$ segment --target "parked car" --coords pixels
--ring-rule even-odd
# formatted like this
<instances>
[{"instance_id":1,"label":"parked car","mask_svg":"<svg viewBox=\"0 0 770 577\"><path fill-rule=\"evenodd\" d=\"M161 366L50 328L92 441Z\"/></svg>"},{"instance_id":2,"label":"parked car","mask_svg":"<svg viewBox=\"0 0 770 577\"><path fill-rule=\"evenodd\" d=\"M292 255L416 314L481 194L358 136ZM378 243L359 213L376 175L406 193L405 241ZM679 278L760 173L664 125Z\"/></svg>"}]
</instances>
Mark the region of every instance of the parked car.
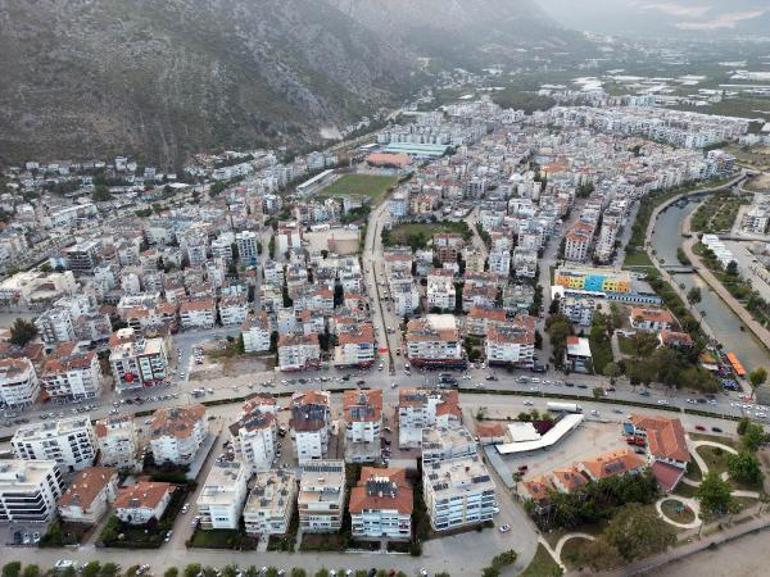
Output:
<instances>
[{"instance_id":1,"label":"parked car","mask_svg":"<svg viewBox=\"0 0 770 577\"><path fill-rule=\"evenodd\" d=\"M510 531L511 530L511 526L509 524L505 524L499 527L499 532L502 533L506 533Z\"/></svg>"}]
</instances>

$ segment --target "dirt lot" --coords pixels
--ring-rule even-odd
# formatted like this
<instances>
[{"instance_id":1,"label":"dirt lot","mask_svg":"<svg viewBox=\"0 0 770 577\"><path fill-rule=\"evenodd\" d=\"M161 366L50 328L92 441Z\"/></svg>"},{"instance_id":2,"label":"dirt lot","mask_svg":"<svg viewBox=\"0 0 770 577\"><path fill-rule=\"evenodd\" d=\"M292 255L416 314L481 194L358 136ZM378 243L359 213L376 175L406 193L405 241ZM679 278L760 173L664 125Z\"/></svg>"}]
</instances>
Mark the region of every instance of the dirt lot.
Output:
<instances>
[{"instance_id":1,"label":"dirt lot","mask_svg":"<svg viewBox=\"0 0 770 577\"><path fill-rule=\"evenodd\" d=\"M770 173L764 173L747 182L744 187L747 190L755 192L770 192Z\"/></svg>"}]
</instances>

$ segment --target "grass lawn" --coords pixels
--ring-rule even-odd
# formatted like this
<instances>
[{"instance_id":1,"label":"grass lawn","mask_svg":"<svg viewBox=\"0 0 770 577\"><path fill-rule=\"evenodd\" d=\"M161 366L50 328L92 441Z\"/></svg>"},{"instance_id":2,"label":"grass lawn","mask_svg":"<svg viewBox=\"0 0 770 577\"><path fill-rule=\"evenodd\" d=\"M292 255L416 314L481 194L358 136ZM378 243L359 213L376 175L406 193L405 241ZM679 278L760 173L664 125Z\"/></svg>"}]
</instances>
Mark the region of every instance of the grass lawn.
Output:
<instances>
[{"instance_id":1,"label":"grass lawn","mask_svg":"<svg viewBox=\"0 0 770 577\"><path fill-rule=\"evenodd\" d=\"M625 355L631 356L635 356L637 353L636 346L635 348L633 341L629 338L618 334L618 345L621 353Z\"/></svg>"},{"instance_id":2,"label":"grass lawn","mask_svg":"<svg viewBox=\"0 0 770 577\"><path fill-rule=\"evenodd\" d=\"M698 441L709 441L714 442L738 449L736 441L732 438L723 436L701 433L689 433L689 437L693 440Z\"/></svg>"},{"instance_id":3,"label":"grass lawn","mask_svg":"<svg viewBox=\"0 0 770 577\"><path fill-rule=\"evenodd\" d=\"M193 535L189 542L189 547L221 549L255 550L258 540L241 533L237 530L214 529L210 530L197 529Z\"/></svg>"},{"instance_id":4,"label":"grass lawn","mask_svg":"<svg viewBox=\"0 0 770 577\"><path fill-rule=\"evenodd\" d=\"M717 447L705 446L701 446L696 449L706 462L710 472L714 472L720 475L727 471L727 465L729 453Z\"/></svg>"},{"instance_id":5,"label":"grass lawn","mask_svg":"<svg viewBox=\"0 0 770 577\"><path fill-rule=\"evenodd\" d=\"M518 577L556 577L562 574L561 568L542 545L538 545L536 553L534 557L528 566Z\"/></svg>"},{"instance_id":6,"label":"grass lawn","mask_svg":"<svg viewBox=\"0 0 770 577\"><path fill-rule=\"evenodd\" d=\"M319 199L334 197L345 196L351 196L368 197L371 203L375 205L379 203L391 187L395 186L398 181L398 177L394 176L388 176L361 174L351 174L343 176L321 191L318 196Z\"/></svg>"},{"instance_id":7,"label":"grass lawn","mask_svg":"<svg viewBox=\"0 0 770 577\"><path fill-rule=\"evenodd\" d=\"M676 522L684 524L690 523L695 520L695 515L693 511L683 503L675 499L667 499L661 504L661 508L666 517Z\"/></svg>"},{"instance_id":8,"label":"grass lawn","mask_svg":"<svg viewBox=\"0 0 770 577\"><path fill-rule=\"evenodd\" d=\"M623 268L636 267L652 267L654 266L651 260L645 251L639 251L635 252L626 254L623 264Z\"/></svg>"},{"instance_id":9,"label":"grass lawn","mask_svg":"<svg viewBox=\"0 0 770 577\"><path fill-rule=\"evenodd\" d=\"M432 223L406 223L398 225L388 230L383 230L382 237L384 246L406 245L410 246L414 249L421 249L426 247L434 234L445 232L450 233L458 233L464 236L468 240L473 236L472 232L464 221L457 222L443 221Z\"/></svg>"},{"instance_id":10,"label":"grass lawn","mask_svg":"<svg viewBox=\"0 0 770 577\"><path fill-rule=\"evenodd\" d=\"M702 481L702 472L697 462L693 459L688 463L686 472L685 477L694 481Z\"/></svg>"},{"instance_id":11,"label":"grass lawn","mask_svg":"<svg viewBox=\"0 0 770 577\"><path fill-rule=\"evenodd\" d=\"M697 487L696 487L680 482L677 486L673 493L675 495L680 495L678 496L694 498L697 491Z\"/></svg>"},{"instance_id":12,"label":"grass lawn","mask_svg":"<svg viewBox=\"0 0 770 577\"><path fill-rule=\"evenodd\" d=\"M572 538L566 542L562 549L561 557L563 562L567 567L569 569L580 569L582 568L576 565L576 560L578 555L578 551L589 543L588 540L581 538Z\"/></svg>"}]
</instances>

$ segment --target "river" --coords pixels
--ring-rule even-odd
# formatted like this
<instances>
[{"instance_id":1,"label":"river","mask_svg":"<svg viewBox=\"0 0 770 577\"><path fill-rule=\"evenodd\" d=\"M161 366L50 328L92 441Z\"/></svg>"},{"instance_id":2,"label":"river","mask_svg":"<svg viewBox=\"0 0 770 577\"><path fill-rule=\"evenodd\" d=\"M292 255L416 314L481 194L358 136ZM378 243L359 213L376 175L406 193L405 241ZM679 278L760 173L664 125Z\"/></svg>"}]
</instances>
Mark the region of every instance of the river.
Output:
<instances>
[{"instance_id":1,"label":"river","mask_svg":"<svg viewBox=\"0 0 770 577\"><path fill-rule=\"evenodd\" d=\"M673 277L678 284L682 284L688 289L693 286L701 287L702 299L697 308L704 314L706 322L726 350L734 352L749 372L760 365L770 369L770 355L764 347L758 343L750 332L741 330L742 323L716 294L695 273L677 274ZM652 247L656 252L656 256L666 264L679 264L677 250L682 244L681 226L686 216L696 209L703 197L677 202L660 214L654 229L652 239ZM764 394L764 402L770 401L770 394Z\"/></svg>"}]
</instances>

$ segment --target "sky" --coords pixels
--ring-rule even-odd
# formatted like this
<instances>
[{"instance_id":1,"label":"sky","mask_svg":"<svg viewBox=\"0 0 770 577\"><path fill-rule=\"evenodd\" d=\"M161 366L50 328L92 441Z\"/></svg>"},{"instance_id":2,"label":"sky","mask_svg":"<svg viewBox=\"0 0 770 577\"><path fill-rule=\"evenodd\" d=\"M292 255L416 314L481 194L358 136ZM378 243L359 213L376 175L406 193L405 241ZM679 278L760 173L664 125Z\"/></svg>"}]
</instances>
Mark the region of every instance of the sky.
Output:
<instances>
[{"instance_id":1,"label":"sky","mask_svg":"<svg viewBox=\"0 0 770 577\"><path fill-rule=\"evenodd\" d=\"M553 17L563 24L576 29L610 33L637 33L646 35L658 31L679 31L685 33L710 33L763 32L770 35L770 0L553 0L537 0L540 5Z\"/></svg>"}]
</instances>

